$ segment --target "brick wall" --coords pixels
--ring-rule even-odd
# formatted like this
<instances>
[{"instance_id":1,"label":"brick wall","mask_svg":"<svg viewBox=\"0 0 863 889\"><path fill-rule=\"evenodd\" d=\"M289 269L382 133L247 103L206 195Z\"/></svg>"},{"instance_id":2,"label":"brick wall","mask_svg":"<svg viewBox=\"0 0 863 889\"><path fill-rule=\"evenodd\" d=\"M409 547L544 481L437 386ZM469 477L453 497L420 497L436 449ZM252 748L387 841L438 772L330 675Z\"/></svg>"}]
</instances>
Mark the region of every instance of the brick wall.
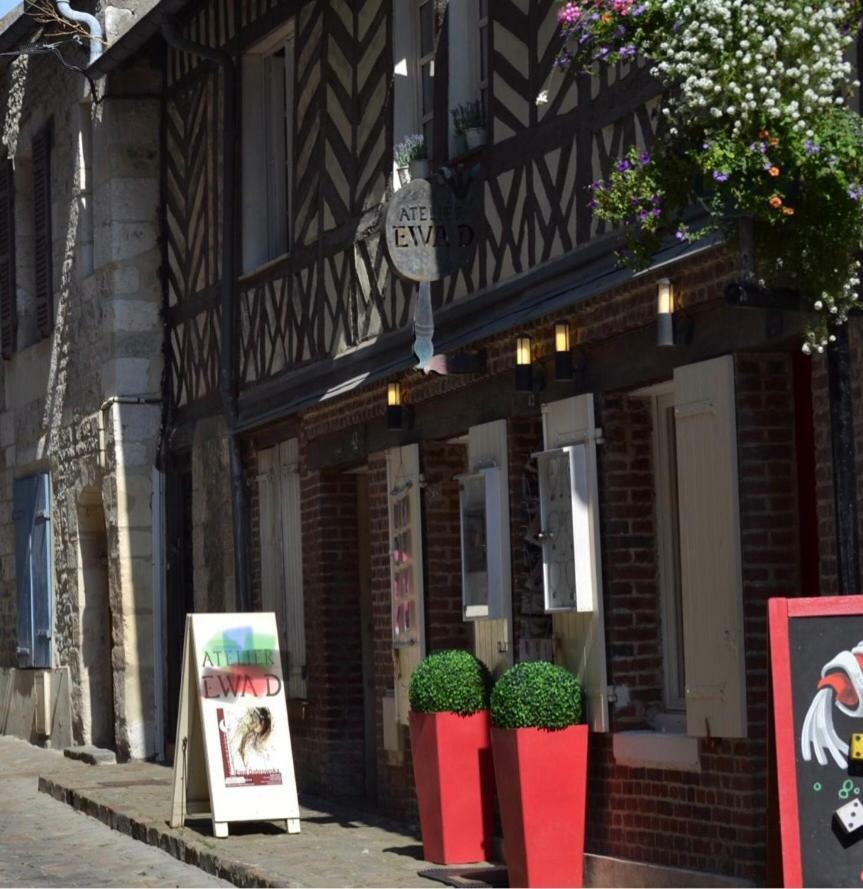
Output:
<instances>
[{"instance_id":1,"label":"brick wall","mask_svg":"<svg viewBox=\"0 0 863 889\"><path fill-rule=\"evenodd\" d=\"M602 552L608 669L615 685L624 686L629 690L629 705L615 707L615 727L620 729L645 727L644 719L648 709L662 706L661 618L657 574L657 545L654 518L654 469L652 453L652 419L649 399L614 394L603 398L600 406L604 443L598 450L602 525Z\"/></svg>"},{"instance_id":2,"label":"brick wall","mask_svg":"<svg viewBox=\"0 0 863 889\"><path fill-rule=\"evenodd\" d=\"M298 732L298 779L302 789L340 797L361 797L364 792L363 690L361 664L361 631L357 523L357 482L355 476L305 471L301 479L306 636L309 706L302 732Z\"/></svg>"},{"instance_id":3,"label":"brick wall","mask_svg":"<svg viewBox=\"0 0 863 889\"><path fill-rule=\"evenodd\" d=\"M427 550L425 584L426 647L428 652L451 648L469 648L471 643L470 625L462 620L461 560L459 486L456 476L467 472L467 451L465 445L440 442L424 442L421 448L422 467L425 483L423 495L423 547Z\"/></svg>"},{"instance_id":4,"label":"brick wall","mask_svg":"<svg viewBox=\"0 0 863 889\"><path fill-rule=\"evenodd\" d=\"M716 739L700 741L701 773L622 767L613 762L611 735L592 736L587 850L634 860L720 873L762 883L766 875L766 826L768 674L765 603L769 597L792 594L798 583L793 396L790 356L747 355L736 358L736 379L746 657L748 736L747 740ZM613 730L633 728L644 707L658 698L658 627L655 564L651 551L651 481L647 470L650 417L636 399L607 398L603 408L604 450L602 475L606 564L606 612L610 684L629 684L633 705L626 710L613 709Z\"/></svg>"}]
</instances>

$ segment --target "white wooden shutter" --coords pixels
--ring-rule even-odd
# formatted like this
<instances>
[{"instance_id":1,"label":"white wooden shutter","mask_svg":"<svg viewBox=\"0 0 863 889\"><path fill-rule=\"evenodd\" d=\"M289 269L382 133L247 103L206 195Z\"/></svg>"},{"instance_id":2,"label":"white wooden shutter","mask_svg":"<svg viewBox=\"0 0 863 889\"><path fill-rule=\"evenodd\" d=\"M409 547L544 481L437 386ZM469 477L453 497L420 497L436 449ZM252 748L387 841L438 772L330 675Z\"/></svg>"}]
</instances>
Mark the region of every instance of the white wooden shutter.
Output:
<instances>
[{"instance_id":1,"label":"white wooden shutter","mask_svg":"<svg viewBox=\"0 0 863 889\"><path fill-rule=\"evenodd\" d=\"M307 694L307 668L304 617L301 516L300 511L300 483L298 469L298 440L292 439L277 446L258 452L260 533L261 541L261 590L263 611L275 611L280 637L280 646L285 665L286 693L289 698L305 698Z\"/></svg>"},{"instance_id":2,"label":"white wooden shutter","mask_svg":"<svg viewBox=\"0 0 863 889\"><path fill-rule=\"evenodd\" d=\"M746 737L746 704L736 426L733 357L724 357L676 369L674 375L682 596L684 632L687 732L693 736Z\"/></svg>"},{"instance_id":3,"label":"white wooden shutter","mask_svg":"<svg viewBox=\"0 0 863 889\"><path fill-rule=\"evenodd\" d=\"M421 482L418 445L389 449L386 453L390 555L391 599L391 620L393 644L395 700L396 720L404 724L408 722L409 705L408 690L413 671L425 655L421 494Z\"/></svg>"},{"instance_id":4,"label":"white wooden shutter","mask_svg":"<svg viewBox=\"0 0 863 889\"><path fill-rule=\"evenodd\" d=\"M475 655L487 665L492 672L498 673L513 664L512 642L511 567L511 552L507 426L505 419L469 428L468 446L469 470L473 473L484 467L494 466L498 468L500 515L500 535L501 545L498 557L501 563L499 572L500 588L497 598L497 613L504 616L497 619L479 619L474 622Z\"/></svg>"},{"instance_id":5,"label":"white wooden shutter","mask_svg":"<svg viewBox=\"0 0 863 889\"><path fill-rule=\"evenodd\" d=\"M582 570L577 575L588 589L581 589L579 611L558 611L552 614L557 660L581 680L585 691L589 721L594 731L608 731L608 691L602 591L600 522L596 444L599 433L595 426L593 395L587 394L543 405L544 445L547 451L572 446L583 446L583 463L573 477L579 501L586 497L587 534L582 530L576 535L582 539L574 547L574 557L582 559ZM585 560L589 562L589 583L583 569Z\"/></svg>"}]
</instances>

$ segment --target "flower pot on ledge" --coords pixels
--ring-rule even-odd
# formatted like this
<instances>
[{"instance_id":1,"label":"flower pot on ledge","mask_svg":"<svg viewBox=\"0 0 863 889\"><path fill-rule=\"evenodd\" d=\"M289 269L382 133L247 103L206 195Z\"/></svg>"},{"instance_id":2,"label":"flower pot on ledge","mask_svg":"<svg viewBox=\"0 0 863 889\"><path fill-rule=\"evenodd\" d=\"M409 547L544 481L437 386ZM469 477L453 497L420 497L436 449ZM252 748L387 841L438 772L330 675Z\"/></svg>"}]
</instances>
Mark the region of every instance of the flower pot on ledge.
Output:
<instances>
[{"instance_id":1,"label":"flower pot on ledge","mask_svg":"<svg viewBox=\"0 0 863 889\"><path fill-rule=\"evenodd\" d=\"M496 780L504 837L504 851L510 886L537 887L583 887L588 739L588 725L576 725L555 731L537 728L506 729L495 727L491 729Z\"/></svg>"},{"instance_id":2,"label":"flower pot on ledge","mask_svg":"<svg viewBox=\"0 0 863 889\"><path fill-rule=\"evenodd\" d=\"M409 714L412 757L425 859L440 864L462 864L489 860L493 851L494 782L488 709L469 716L446 712Z\"/></svg>"}]
</instances>

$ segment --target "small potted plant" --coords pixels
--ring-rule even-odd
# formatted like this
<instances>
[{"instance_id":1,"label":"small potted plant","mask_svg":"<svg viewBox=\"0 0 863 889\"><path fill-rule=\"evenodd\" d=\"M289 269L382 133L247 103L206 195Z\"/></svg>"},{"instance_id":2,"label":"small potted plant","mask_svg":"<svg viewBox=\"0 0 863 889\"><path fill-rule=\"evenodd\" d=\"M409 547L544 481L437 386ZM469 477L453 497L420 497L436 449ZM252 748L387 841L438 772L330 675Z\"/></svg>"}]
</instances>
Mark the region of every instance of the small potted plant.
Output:
<instances>
[{"instance_id":1,"label":"small potted plant","mask_svg":"<svg viewBox=\"0 0 863 889\"><path fill-rule=\"evenodd\" d=\"M583 885L583 862L587 771L588 727L582 724L582 687L571 673L548 662L521 662L505 672L495 684L491 697L492 739L495 771L504 837L504 850L510 886L538 887L543 886L573 887Z\"/></svg>"},{"instance_id":2,"label":"small potted plant","mask_svg":"<svg viewBox=\"0 0 863 889\"><path fill-rule=\"evenodd\" d=\"M405 185L410 180L420 178L428 178L429 172L429 162L424 137L421 133L408 136L394 147L394 157L401 184Z\"/></svg>"},{"instance_id":3,"label":"small potted plant","mask_svg":"<svg viewBox=\"0 0 863 889\"><path fill-rule=\"evenodd\" d=\"M492 853L494 801L494 784L488 704L492 681L487 667L466 650L448 650L431 654L414 669L409 688L411 749L425 859L441 864L457 864L489 860Z\"/></svg>"},{"instance_id":4,"label":"small potted plant","mask_svg":"<svg viewBox=\"0 0 863 889\"><path fill-rule=\"evenodd\" d=\"M461 135L464 139L466 150L474 150L483 146L487 143L487 133L484 107L481 99L459 105L451 111L457 136Z\"/></svg>"}]
</instances>

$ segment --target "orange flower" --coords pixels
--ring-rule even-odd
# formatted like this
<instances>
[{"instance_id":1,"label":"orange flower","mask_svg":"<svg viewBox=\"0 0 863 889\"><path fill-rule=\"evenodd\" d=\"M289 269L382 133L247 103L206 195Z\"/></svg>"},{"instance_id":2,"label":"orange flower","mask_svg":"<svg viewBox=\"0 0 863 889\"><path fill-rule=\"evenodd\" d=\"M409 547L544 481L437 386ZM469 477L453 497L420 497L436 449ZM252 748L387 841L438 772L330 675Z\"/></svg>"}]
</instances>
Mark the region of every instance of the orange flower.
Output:
<instances>
[{"instance_id":1,"label":"orange flower","mask_svg":"<svg viewBox=\"0 0 863 889\"><path fill-rule=\"evenodd\" d=\"M770 176L774 177L778 177L780 174L780 169L776 166L771 166L768 171Z\"/></svg>"},{"instance_id":2,"label":"orange flower","mask_svg":"<svg viewBox=\"0 0 863 889\"><path fill-rule=\"evenodd\" d=\"M795 214L795 210L792 208L787 206L782 208L782 211L784 215L791 216Z\"/></svg>"},{"instance_id":3,"label":"orange flower","mask_svg":"<svg viewBox=\"0 0 863 889\"><path fill-rule=\"evenodd\" d=\"M774 208L778 208L782 206L783 202L781 197L775 193L769 200L770 206Z\"/></svg>"},{"instance_id":4,"label":"orange flower","mask_svg":"<svg viewBox=\"0 0 863 889\"><path fill-rule=\"evenodd\" d=\"M769 144L772 146L775 146L779 144L779 139L774 137L769 140Z\"/></svg>"},{"instance_id":5,"label":"orange flower","mask_svg":"<svg viewBox=\"0 0 863 889\"><path fill-rule=\"evenodd\" d=\"M601 20L603 23L607 23L611 20L612 16L608 13L606 13L601 16Z\"/></svg>"},{"instance_id":6,"label":"orange flower","mask_svg":"<svg viewBox=\"0 0 863 889\"><path fill-rule=\"evenodd\" d=\"M761 130L758 134L758 138L763 139L768 139L770 134L768 130Z\"/></svg>"}]
</instances>

